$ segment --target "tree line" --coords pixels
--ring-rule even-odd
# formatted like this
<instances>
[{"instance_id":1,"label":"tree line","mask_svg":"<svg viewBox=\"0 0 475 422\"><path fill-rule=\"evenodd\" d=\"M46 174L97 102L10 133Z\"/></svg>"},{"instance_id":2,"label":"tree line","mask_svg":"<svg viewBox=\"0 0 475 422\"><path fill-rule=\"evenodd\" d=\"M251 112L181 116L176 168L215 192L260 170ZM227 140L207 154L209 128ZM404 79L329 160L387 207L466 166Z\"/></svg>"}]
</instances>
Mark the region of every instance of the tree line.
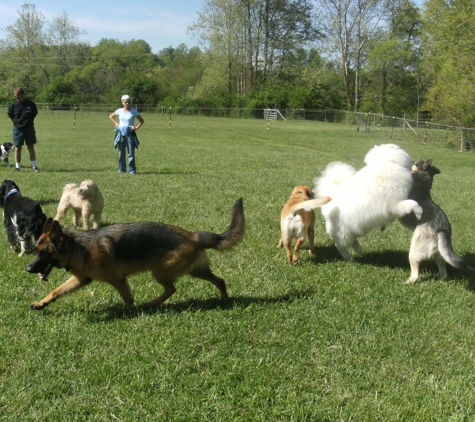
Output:
<instances>
[{"instance_id":1,"label":"tree line","mask_svg":"<svg viewBox=\"0 0 475 422\"><path fill-rule=\"evenodd\" d=\"M120 40L102 38L94 47L80 39L85 34L65 12L47 21L32 3L23 4L15 23L5 28L6 37L0 40L0 102L10 102L13 88L21 84L37 102L60 104L113 103L125 92L129 93L137 104L196 107L335 109L378 113L397 116L427 114L465 126L472 126L474 121L475 41L470 37L475 14L475 3L471 0L426 0L422 10L411 0L207 0L189 30L198 40L199 46L170 46L154 54L146 40Z\"/></svg>"}]
</instances>

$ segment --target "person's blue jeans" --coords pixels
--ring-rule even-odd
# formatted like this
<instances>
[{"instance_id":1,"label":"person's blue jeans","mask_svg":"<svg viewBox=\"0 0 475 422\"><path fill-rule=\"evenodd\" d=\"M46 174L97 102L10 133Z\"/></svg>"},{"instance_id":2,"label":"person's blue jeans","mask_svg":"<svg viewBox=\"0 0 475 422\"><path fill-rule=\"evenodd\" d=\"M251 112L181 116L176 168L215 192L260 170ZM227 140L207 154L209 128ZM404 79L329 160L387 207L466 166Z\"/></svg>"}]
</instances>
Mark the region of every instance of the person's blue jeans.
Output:
<instances>
[{"instance_id":1,"label":"person's blue jeans","mask_svg":"<svg viewBox=\"0 0 475 422\"><path fill-rule=\"evenodd\" d=\"M119 157L118 172L126 172L126 155L128 162L128 171L132 174L136 173L135 154L135 149L134 138L129 136L121 136L121 137L118 143Z\"/></svg>"}]
</instances>

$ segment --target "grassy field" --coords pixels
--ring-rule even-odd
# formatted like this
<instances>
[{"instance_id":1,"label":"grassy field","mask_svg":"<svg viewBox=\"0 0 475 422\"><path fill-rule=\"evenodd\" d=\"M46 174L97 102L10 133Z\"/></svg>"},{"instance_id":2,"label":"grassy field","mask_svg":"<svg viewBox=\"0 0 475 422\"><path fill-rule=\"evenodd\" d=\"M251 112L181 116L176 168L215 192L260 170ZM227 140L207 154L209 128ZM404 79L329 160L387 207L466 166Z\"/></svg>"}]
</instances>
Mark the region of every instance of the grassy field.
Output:
<instances>
[{"instance_id":1,"label":"grassy field","mask_svg":"<svg viewBox=\"0 0 475 422\"><path fill-rule=\"evenodd\" d=\"M28 303L38 300L69 277L65 270L53 270L47 283L24 271L31 256L17 257L7 246L5 232L0 238L2 261L0 269L0 421L8 421L374 421L466 421L475 419L474 274L449 268L449 280L439 281L435 262L425 264L420 284L404 284L410 273L407 257L411 234L397 222L360 240L364 251L354 262L343 262L324 229L321 213L317 213L315 258L303 249L299 266L288 266L283 249L276 248L280 234L279 213L295 184L310 184L328 162L339 159L360 168L367 151L375 144L397 142L415 159L432 159L443 172L436 177L432 198L445 210L452 224L455 250L475 266L473 210L474 154L457 152L444 141L419 142L399 131L392 141L388 133L358 134L353 126L310 122L272 122L269 130L265 121L174 116L170 130L167 117L144 114L145 126L138 132L141 143L137 156L138 175L117 175L117 151L113 149L113 128L106 114L78 115L74 123L72 113L40 114L37 120L39 175L28 169L28 157L24 155L22 172L0 166L1 177L14 179L25 195L40 200L47 215L54 216L64 184L91 178L101 187L106 203L102 221L106 224L143 220L162 221L189 229L223 232L227 227L233 202L243 196L247 227L245 240L230 253L209 252L214 272L226 280L231 299L221 302L217 289L205 281L184 277L177 284L177 293L156 311L141 306L162 291L147 272L130 278L137 306L127 309L115 289L98 281L40 311L29 311ZM0 131L2 142L11 139L7 117ZM71 225L69 214L63 224Z\"/></svg>"}]
</instances>

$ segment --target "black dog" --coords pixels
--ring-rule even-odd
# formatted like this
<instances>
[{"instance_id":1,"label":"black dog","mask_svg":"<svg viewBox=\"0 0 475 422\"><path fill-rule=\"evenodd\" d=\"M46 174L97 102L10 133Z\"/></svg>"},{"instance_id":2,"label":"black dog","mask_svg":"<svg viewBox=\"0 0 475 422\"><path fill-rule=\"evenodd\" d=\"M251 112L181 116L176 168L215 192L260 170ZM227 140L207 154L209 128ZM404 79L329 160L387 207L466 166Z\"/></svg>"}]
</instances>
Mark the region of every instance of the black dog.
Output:
<instances>
[{"instance_id":1,"label":"black dog","mask_svg":"<svg viewBox=\"0 0 475 422\"><path fill-rule=\"evenodd\" d=\"M13 143L7 142L1 145L0 146L0 160L2 160L5 164L5 166L10 166L9 160L8 159L10 154L14 149Z\"/></svg>"},{"instance_id":2,"label":"black dog","mask_svg":"<svg viewBox=\"0 0 475 422\"><path fill-rule=\"evenodd\" d=\"M4 180L0 189L0 207L4 209L4 224L7 231L8 244L12 250L16 252L20 251L19 256L21 256L26 252L34 252L36 242L43 232L43 227L46 220L46 216L43 212L39 202L29 198L22 196L18 187L13 180Z\"/></svg>"}]
</instances>

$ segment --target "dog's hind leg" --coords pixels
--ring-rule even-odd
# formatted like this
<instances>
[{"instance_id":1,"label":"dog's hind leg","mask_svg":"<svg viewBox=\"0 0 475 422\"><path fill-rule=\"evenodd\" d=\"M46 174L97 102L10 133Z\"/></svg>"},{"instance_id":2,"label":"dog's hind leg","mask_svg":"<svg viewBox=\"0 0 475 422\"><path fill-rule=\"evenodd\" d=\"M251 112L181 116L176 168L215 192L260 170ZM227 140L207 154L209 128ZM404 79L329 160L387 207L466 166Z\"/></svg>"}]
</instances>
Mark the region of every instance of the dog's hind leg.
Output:
<instances>
[{"instance_id":1,"label":"dog's hind leg","mask_svg":"<svg viewBox=\"0 0 475 422\"><path fill-rule=\"evenodd\" d=\"M172 278L168 279L162 277L154 272L153 274L155 278L164 288L164 292L160 296L153 300L146 303L145 302L145 306L154 307L158 306L170 297L176 292L176 288L174 285L175 279Z\"/></svg>"},{"instance_id":2,"label":"dog's hind leg","mask_svg":"<svg viewBox=\"0 0 475 422\"><path fill-rule=\"evenodd\" d=\"M78 227L78 223L81 217L81 211L77 209L73 208L73 217L72 222L74 227Z\"/></svg>"},{"instance_id":3,"label":"dog's hind leg","mask_svg":"<svg viewBox=\"0 0 475 422\"><path fill-rule=\"evenodd\" d=\"M312 255L314 254L314 240L315 234L313 225L308 228L308 234L309 250L309 254Z\"/></svg>"},{"instance_id":4,"label":"dog's hind leg","mask_svg":"<svg viewBox=\"0 0 475 422\"><path fill-rule=\"evenodd\" d=\"M446 279L448 276L446 268L446 263L444 259L438 251L434 256L434 260L435 259L439 270L440 278L442 279Z\"/></svg>"},{"instance_id":5,"label":"dog's hind leg","mask_svg":"<svg viewBox=\"0 0 475 422\"><path fill-rule=\"evenodd\" d=\"M59 203L56 215L53 219L59 222L66 214L68 209L67 204L62 201L59 202L61 203Z\"/></svg>"},{"instance_id":6,"label":"dog's hind leg","mask_svg":"<svg viewBox=\"0 0 475 422\"><path fill-rule=\"evenodd\" d=\"M36 310L40 310L42 309L59 298L63 296L73 292L91 283L93 279L87 278L80 279L75 276L73 276L60 286L52 291L44 298L38 302L34 302L30 304L30 308Z\"/></svg>"},{"instance_id":7,"label":"dog's hind leg","mask_svg":"<svg viewBox=\"0 0 475 422\"><path fill-rule=\"evenodd\" d=\"M298 238L297 239L294 248L294 255L291 263L294 265L297 265L299 261L299 252L301 244L305 241L305 238L301 237L300 237Z\"/></svg>"},{"instance_id":8,"label":"dog's hind leg","mask_svg":"<svg viewBox=\"0 0 475 422\"><path fill-rule=\"evenodd\" d=\"M101 216L101 212L95 212L93 216L93 224L92 228L95 229L99 228L100 224Z\"/></svg>"},{"instance_id":9,"label":"dog's hind leg","mask_svg":"<svg viewBox=\"0 0 475 422\"><path fill-rule=\"evenodd\" d=\"M126 276L118 282L110 283L119 293L126 304L128 306L132 306L134 303L134 299L131 291L130 286L127 282Z\"/></svg>"},{"instance_id":10,"label":"dog's hind leg","mask_svg":"<svg viewBox=\"0 0 475 422\"><path fill-rule=\"evenodd\" d=\"M226 286L225 281L221 278L217 277L216 275L212 273L210 266L209 264L194 268L189 274L194 277L209 281L211 283L219 290L221 295L221 299L227 299L228 295Z\"/></svg>"},{"instance_id":11,"label":"dog's hind leg","mask_svg":"<svg viewBox=\"0 0 475 422\"><path fill-rule=\"evenodd\" d=\"M290 242L286 240L286 241L283 242L284 247L286 251L287 261L288 259L289 264L292 264L292 257L291 246Z\"/></svg>"}]
</instances>

